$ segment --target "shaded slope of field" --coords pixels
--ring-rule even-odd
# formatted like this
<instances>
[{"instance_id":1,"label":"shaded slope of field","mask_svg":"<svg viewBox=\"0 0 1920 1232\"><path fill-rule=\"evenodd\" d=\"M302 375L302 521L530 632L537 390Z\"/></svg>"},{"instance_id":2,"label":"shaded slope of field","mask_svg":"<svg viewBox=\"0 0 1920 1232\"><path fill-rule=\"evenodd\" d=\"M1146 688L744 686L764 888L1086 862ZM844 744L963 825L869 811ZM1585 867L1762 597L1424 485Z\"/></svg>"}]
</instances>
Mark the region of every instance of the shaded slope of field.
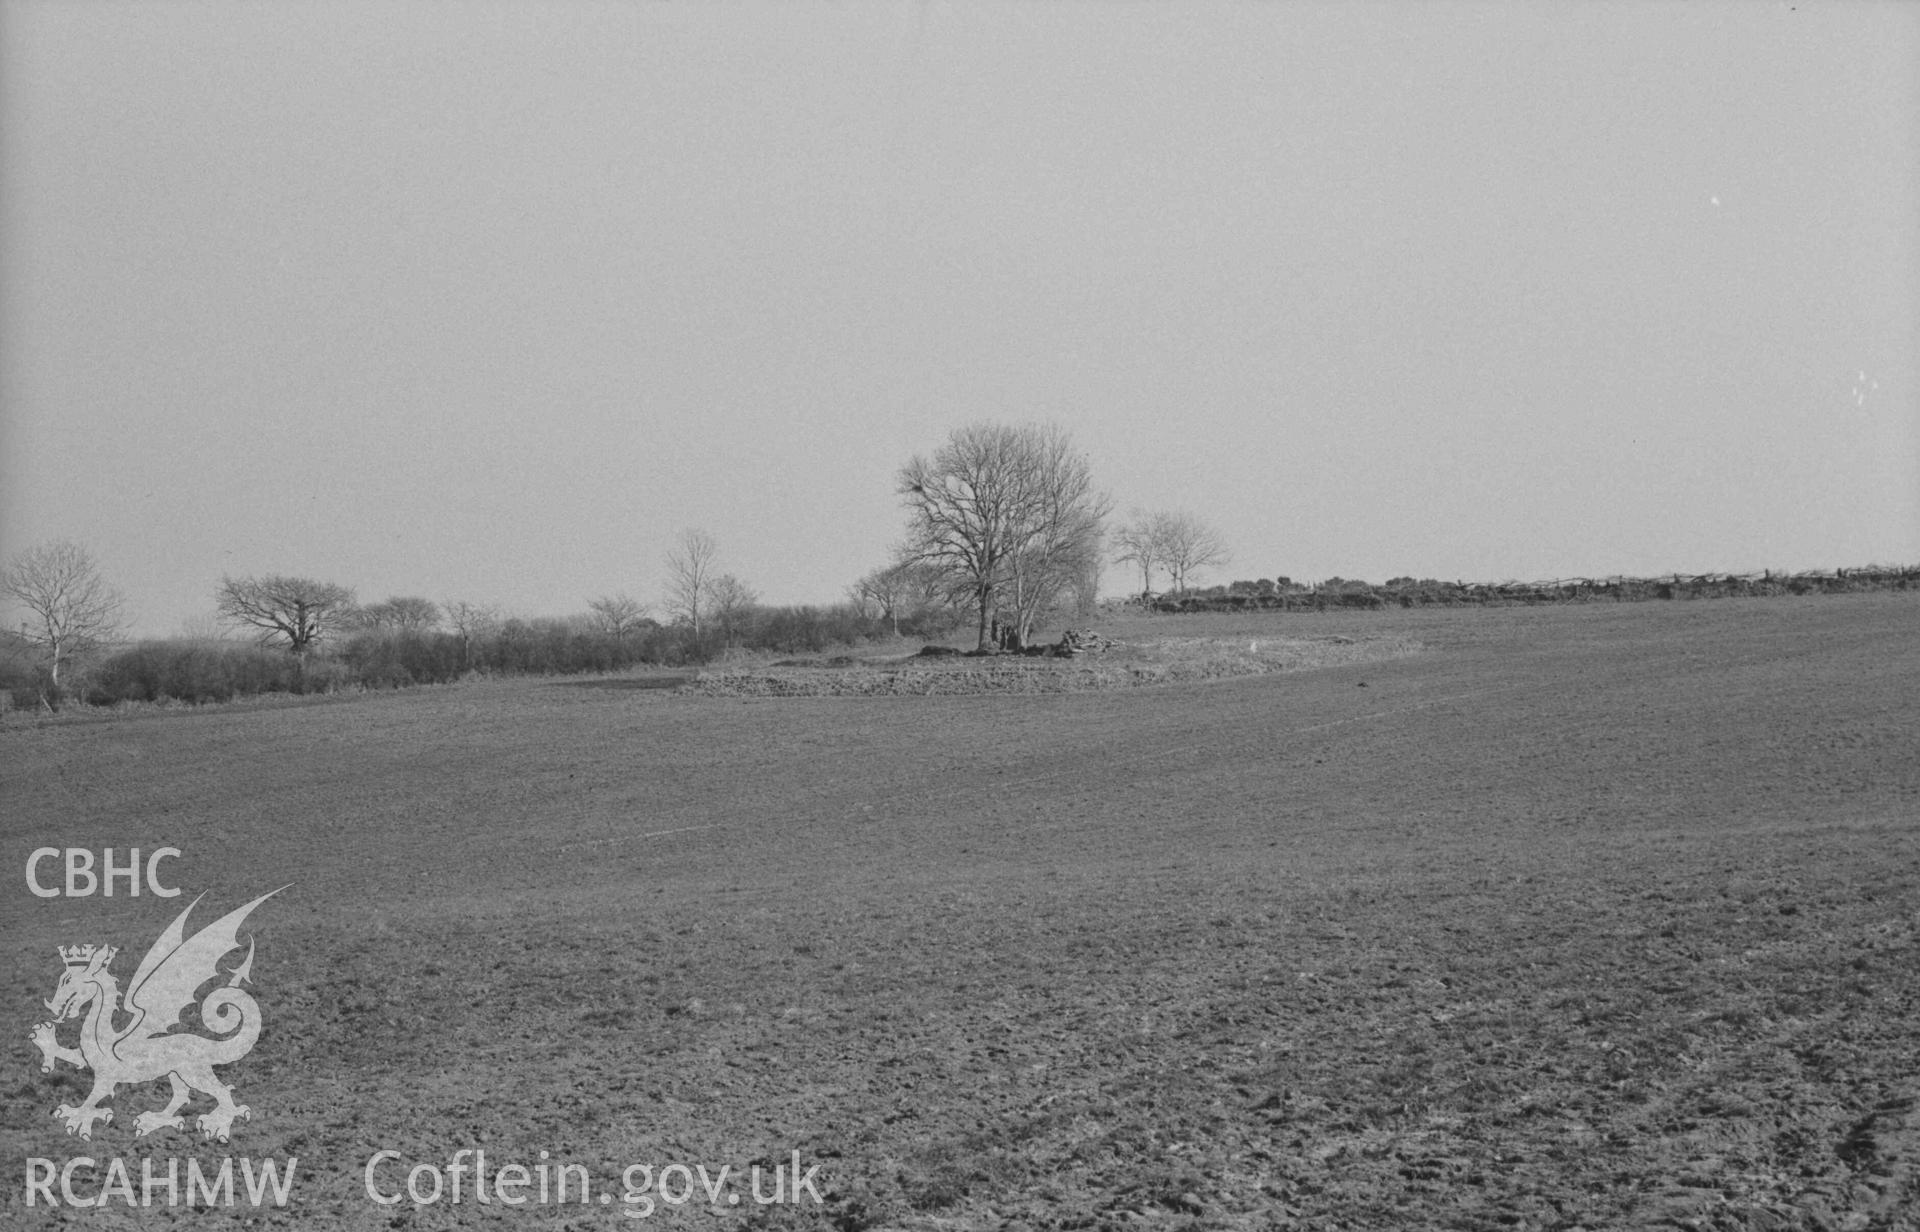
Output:
<instances>
[{"instance_id":1,"label":"shaded slope of field","mask_svg":"<svg viewBox=\"0 0 1920 1232\"><path fill-rule=\"evenodd\" d=\"M217 909L294 880L262 920L256 973L269 1031L229 1076L255 1110L233 1153L297 1153L312 1176L283 1224L384 1228L396 1213L366 1201L358 1169L381 1146L430 1162L479 1144L500 1159L577 1158L609 1182L627 1162L820 1160L832 1173L826 1210L751 1211L762 1223L859 1227L1621 1227L1897 1227L1915 1197L1920 775L1912 750L1920 656L1911 601L1863 595L1820 602L1289 617L1315 637L1393 631L1428 650L1389 662L1158 689L1024 697L711 699L522 682L267 711L193 714L0 734L0 813L15 862L40 845L182 846L179 879ZM151 900L44 901L7 897L8 1015L25 1035L58 973L50 946L89 939L142 947L174 910ZM37 1074L23 1042L0 1111L0 1150L12 1157L76 1153L45 1112L77 1085ZM135 1140L120 1120L88 1152L188 1154L186 1141ZM611 1226L614 1213L525 1209L513 1222ZM1225 635L1220 617L1145 622L1160 636ZM452 1227L471 1209L406 1207L405 1227ZM123 1093L129 1115L164 1095Z\"/></svg>"}]
</instances>

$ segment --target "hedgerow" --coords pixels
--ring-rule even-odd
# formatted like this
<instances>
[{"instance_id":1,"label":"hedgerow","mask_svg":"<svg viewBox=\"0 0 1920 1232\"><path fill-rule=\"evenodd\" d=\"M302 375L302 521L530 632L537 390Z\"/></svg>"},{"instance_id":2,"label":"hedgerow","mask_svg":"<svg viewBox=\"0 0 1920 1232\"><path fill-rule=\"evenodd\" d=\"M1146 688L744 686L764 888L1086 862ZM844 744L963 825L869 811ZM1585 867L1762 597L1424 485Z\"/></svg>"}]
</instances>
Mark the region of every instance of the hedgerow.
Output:
<instances>
[{"instance_id":1,"label":"hedgerow","mask_svg":"<svg viewBox=\"0 0 1920 1232\"><path fill-rule=\"evenodd\" d=\"M211 703L262 693L307 694L356 689L391 689L453 682L470 675L570 675L612 673L647 666L680 666L706 662L728 649L816 652L838 645L851 646L888 634L885 624L848 606L755 608L725 632L706 630L697 642L689 628L648 623L616 635L581 619L511 619L479 634L385 630L365 630L301 655L282 647L209 639L146 640L102 658L69 694L93 705L170 702ZM37 706L43 697L56 707L62 698L48 695L45 674L23 661L0 675L0 685L16 707Z\"/></svg>"}]
</instances>

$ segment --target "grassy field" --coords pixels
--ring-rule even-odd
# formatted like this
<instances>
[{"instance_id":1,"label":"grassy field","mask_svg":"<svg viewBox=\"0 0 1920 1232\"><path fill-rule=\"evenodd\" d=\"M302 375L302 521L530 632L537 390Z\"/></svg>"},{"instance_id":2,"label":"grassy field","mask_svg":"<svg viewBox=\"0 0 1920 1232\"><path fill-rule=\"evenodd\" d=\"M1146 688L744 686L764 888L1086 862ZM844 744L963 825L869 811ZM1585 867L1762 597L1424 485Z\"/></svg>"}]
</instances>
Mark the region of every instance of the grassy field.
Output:
<instances>
[{"instance_id":1,"label":"grassy field","mask_svg":"<svg viewBox=\"0 0 1920 1232\"><path fill-rule=\"evenodd\" d=\"M293 1200L285 1209L26 1208L20 1181L7 1185L0 1219L24 1226L625 1227L624 1167L818 1164L821 1202L654 1205L649 1224L835 1228L1914 1229L1920 1222L1920 603L1908 595L1558 608L1138 619L1099 626L1119 639L1386 639L1410 653L1236 678L1114 689L963 696L692 696L631 681L514 680L339 699L0 727L0 822L15 881L4 896L11 1058L0 1104L0 1158L48 1158L152 1158L299 1157ZM288 882L250 921L265 1033L224 1075L254 1112L223 1145L171 1130L136 1140L132 1114L165 1103L165 1083L119 1093L120 1117L82 1144L48 1114L87 1090L73 1069L43 1075L27 1035L62 972L55 944L111 942L121 979L192 894L208 891L195 924ZM384 1189L468 1147L501 1162L583 1164L611 1205L376 1205L362 1182L369 1156L397 1150ZM186 898L36 899L18 872L36 847L180 847L164 874Z\"/></svg>"}]
</instances>

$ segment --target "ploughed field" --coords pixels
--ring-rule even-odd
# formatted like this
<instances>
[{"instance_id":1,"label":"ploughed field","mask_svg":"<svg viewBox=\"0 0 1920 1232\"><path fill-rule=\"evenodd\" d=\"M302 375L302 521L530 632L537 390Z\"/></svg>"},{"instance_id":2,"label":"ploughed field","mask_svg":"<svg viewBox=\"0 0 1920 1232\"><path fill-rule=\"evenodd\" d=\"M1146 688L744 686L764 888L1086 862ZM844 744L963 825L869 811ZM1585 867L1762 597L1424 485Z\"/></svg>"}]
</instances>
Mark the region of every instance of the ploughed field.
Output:
<instances>
[{"instance_id":1,"label":"ploughed field","mask_svg":"<svg viewBox=\"0 0 1920 1232\"><path fill-rule=\"evenodd\" d=\"M706 696L606 681L512 680L385 695L0 728L0 822L14 882L4 896L11 1048L0 1100L0 1158L27 1158L144 1158L299 1158L287 1208L27 1210L16 1178L0 1213L23 1226L622 1227L621 1170L818 1163L819 1205L653 1201L651 1222L717 1227L954 1228L1915 1228L1920 1223L1920 601L1898 594L1530 609L1137 619L1098 626L1116 639L1389 641L1411 653L1198 682L978 695ZM28 1035L61 973L56 944L114 943L120 978L195 892L195 925L287 882L248 922L265 1029L252 1053L222 1071L252 1113L223 1145L177 1130L135 1139L133 1114L165 1103L165 1083L123 1090L90 1144L65 1136L49 1110L86 1094L75 1070L43 1075ZM374 1203L363 1185L368 1158L395 1150L376 1180L388 1192L467 1147L491 1163L576 1162L592 1174L594 1205L478 1205ZM35 847L181 849L161 872L184 898L33 898L19 872Z\"/></svg>"}]
</instances>

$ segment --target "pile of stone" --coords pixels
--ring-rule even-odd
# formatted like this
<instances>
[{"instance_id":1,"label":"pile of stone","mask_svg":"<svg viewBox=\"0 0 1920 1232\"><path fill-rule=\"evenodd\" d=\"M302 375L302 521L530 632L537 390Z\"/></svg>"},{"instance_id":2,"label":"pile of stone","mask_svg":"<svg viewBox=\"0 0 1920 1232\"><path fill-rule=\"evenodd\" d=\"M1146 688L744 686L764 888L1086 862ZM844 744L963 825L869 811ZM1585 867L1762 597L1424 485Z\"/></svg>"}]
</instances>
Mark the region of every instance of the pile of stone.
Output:
<instances>
[{"instance_id":1,"label":"pile of stone","mask_svg":"<svg viewBox=\"0 0 1920 1232\"><path fill-rule=\"evenodd\" d=\"M1073 657L1081 654L1098 653L1117 648L1122 644L1091 630L1078 631L1069 629L1064 632L1060 641L1054 648L1055 654L1061 657Z\"/></svg>"}]
</instances>

